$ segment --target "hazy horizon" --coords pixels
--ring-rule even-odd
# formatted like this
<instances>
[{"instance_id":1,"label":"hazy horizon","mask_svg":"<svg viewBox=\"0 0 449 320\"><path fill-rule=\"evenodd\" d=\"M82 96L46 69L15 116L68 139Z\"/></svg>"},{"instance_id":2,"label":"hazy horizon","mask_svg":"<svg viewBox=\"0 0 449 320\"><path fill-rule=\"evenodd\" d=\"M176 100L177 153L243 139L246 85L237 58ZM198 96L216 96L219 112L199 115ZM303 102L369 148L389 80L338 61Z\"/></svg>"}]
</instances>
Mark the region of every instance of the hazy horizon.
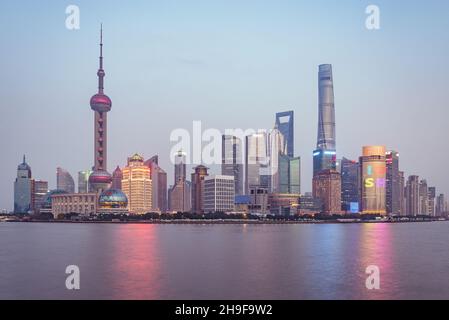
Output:
<instances>
[{"instance_id":1,"label":"hazy horizon","mask_svg":"<svg viewBox=\"0 0 449 320\"><path fill-rule=\"evenodd\" d=\"M443 170L449 157L449 149L440 145L448 136L449 92L446 88L448 70L449 1L407 1L406 5L383 0L373 2L349 0L330 4L325 1L245 1L135 1L126 4L115 1L77 1L81 15L80 30L67 30L65 9L71 3L48 1L3 1L0 5L0 34L2 41L0 56L0 146L3 168L0 174L0 209L13 209L13 184L22 155L26 154L35 179L48 180L50 189L56 188L56 167L65 168L77 181L77 172L93 166L93 114L88 101L97 90L99 26L103 22L104 42L105 93L112 99L112 109L108 116L108 171L125 164L127 157L137 152L148 158L158 153L161 167L167 172L169 185L173 179L173 166L169 161L169 153L173 145L169 139L171 131L180 127L192 131L192 121L202 120L203 129L212 128L273 128L276 112L295 110L295 155L301 156L302 192L311 190L312 170L312 152L316 145L318 102L318 64L329 63L333 66L338 158L358 159L363 145L383 145L400 153L400 170L427 179L429 186L436 186L438 193L449 195L449 182ZM381 30L367 30L365 8L372 3L380 7Z\"/></svg>"}]
</instances>

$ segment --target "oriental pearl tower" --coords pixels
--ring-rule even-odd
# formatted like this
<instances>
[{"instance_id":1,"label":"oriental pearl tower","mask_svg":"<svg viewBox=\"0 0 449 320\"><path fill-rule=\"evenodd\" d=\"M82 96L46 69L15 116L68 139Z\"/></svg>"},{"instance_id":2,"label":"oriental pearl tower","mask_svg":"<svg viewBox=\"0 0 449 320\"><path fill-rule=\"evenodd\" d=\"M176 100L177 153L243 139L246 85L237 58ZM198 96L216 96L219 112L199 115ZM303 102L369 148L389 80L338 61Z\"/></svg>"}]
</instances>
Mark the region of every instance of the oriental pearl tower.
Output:
<instances>
[{"instance_id":1,"label":"oriental pearl tower","mask_svg":"<svg viewBox=\"0 0 449 320\"><path fill-rule=\"evenodd\" d=\"M94 192L100 192L109 188L112 180L111 176L107 171L107 112L111 111L112 101L108 96L104 94L104 79L105 73L103 69L103 45L102 28L101 26L100 39L100 47L99 68L97 73L98 79L98 93L93 96L90 101L91 109L95 112L94 121L94 162L93 171L89 178L90 189Z\"/></svg>"}]
</instances>

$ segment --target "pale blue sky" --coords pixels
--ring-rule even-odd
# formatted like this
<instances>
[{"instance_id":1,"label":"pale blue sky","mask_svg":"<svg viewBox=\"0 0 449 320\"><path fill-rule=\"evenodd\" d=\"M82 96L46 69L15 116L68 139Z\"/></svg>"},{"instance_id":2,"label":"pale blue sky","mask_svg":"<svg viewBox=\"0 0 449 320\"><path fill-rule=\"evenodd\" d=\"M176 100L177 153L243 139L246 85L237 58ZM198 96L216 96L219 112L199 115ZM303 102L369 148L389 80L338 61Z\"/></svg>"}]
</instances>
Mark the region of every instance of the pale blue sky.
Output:
<instances>
[{"instance_id":1,"label":"pale blue sky","mask_svg":"<svg viewBox=\"0 0 449 320\"><path fill-rule=\"evenodd\" d=\"M357 0L335 1L17 1L8 0L0 3L0 147L3 165L0 174L0 208L13 208L13 185L17 165L25 152L35 178L49 180L51 189L55 187L56 166L70 170L75 179L77 171L91 167L93 163L93 115L88 100L96 91L99 23L103 21L105 32L105 90L114 103L109 116L109 172L118 164L123 165L129 155L137 151L147 157L159 153L162 165L172 181L173 169L168 159L170 150L169 133L176 128L191 129L193 120L202 120L204 128L271 128L276 111L295 110L295 152L302 157L303 192L311 189L312 152L316 142L317 102L317 68L320 63L332 63L334 71L338 155L357 159L364 144L382 144L401 153L401 170L424 177L441 192L449 193L449 183L447 178L449 101L448 81L449 33L449 1L369 1ZM65 7L70 4L79 5L81 12L81 30L71 32L65 28ZM365 28L365 7L370 4L379 5L381 12L381 30L371 32Z\"/></svg>"}]
</instances>

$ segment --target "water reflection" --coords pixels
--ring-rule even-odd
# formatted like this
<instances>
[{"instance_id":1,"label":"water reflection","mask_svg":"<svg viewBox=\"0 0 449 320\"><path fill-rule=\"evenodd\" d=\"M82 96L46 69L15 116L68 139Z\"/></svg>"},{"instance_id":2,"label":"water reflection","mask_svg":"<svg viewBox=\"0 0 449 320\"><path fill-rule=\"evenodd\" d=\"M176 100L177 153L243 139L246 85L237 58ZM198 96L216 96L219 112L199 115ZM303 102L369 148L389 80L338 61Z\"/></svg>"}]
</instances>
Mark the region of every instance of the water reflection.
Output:
<instances>
[{"instance_id":1,"label":"water reflection","mask_svg":"<svg viewBox=\"0 0 449 320\"><path fill-rule=\"evenodd\" d=\"M161 276L161 260L159 248L159 241L156 230L157 226L151 225L135 224L137 225L124 225L119 227L115 232L111 245L113 259L111 262L111 271L114 276L110 278L111 284L110 284L113 289L112 298L117 299L156 299L160 297L160 293L164 280Z\"/></svg>"},{"instance_id":2,"label":"water reflection","mask_svg":"<svg viewBox=\"0 0 449 320\"><path fill-rule=\"evenodd\" d=\"M397 281L399 280L394 263L393 249L395 245L392 233L392 225L384 223L361 224L360 228L360 242L359 244L360 266L364 280L370 275L365 273L366 267L373 265L379 267L380 271L380 290L368 290L365 285L365 280L360 288L361 298L366 299L393 299L396 294Z\"/></svg>"}]
</instances>

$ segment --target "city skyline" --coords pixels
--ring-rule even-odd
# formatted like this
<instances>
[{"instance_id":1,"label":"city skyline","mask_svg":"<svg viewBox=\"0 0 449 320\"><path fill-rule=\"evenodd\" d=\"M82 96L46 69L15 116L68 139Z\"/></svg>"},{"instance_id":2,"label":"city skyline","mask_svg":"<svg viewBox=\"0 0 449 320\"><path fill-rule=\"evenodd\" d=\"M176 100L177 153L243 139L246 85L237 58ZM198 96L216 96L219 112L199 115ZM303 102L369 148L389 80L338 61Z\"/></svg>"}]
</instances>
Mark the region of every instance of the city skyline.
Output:
<instances>
[{"instance_id":1,"label":"city skyline","mask_svg":"<svg viewBox=\"0 0 449 320\"><path fill-rule=\"evenodd\" d=\"M302 159L303 191L311 191L311 153L313 149L317 103L316 74L316 65L323 63L332 63L334 70L337 127L338 145L338 156L356 160L360 155L360 149L362 145L379 144L386 145L388 149L397 150L401 155L401 171L405 171L406 176L414 174L426 178L430 185L437 186L437 193L448 193L449 185L438 169L443 165L447 150L436 147L429 137L438 137L445 136L444 126L448 115L439 101L446 101L444 91L435 97L434 93L437 88L431 89L427 87L422 99L416 103L416 96L409 98L410 94L402 95L400 91L394 92L381 90L382 85L375 85L374 81L368 85L358 78L355 86L352 77L356 68L350 69L349 63L343 63L341 57L333 60L330 54L321 55L317 64L315 60L304 58L299 54L291 59L303 60L309 71L301 72L297 69L297 79L283 67L276 69L279 74L287 76L285 82L280 79L287 87L282 91L289 99L272 92L273 96L266 102L263 98L255 99L249 104L254 108L260 105L262 110L255 113L250 109L252 117L248 119L248 114L244 114L245 122L241 119L232 120L221 112L210 112L203 120L197 112L207 112L205 104L215 101L209 108L215 110L230 101L228 94L220 94L216 90L192 115L187 117L181 103L177 102L171 111L176 111L179 117L166 117L162 111L161 116L168 121L162 121L165 127L161 127L157 124L159 115L150 108L142 109L141 99L151 101L154 94L164 101L163 96L170 85L166 77L161 76L167 86L158 94L153 86L150 92L133 93L130 103L128 90L127 86L118 85L125 79L119 79L120 69L132 64L125 57L123 63L117 58L124 52L119 48L108 47L108 67L115 75L108 78L111 84L108 92L118 103L110 120L109 155L109 171L118 165L123 166L123 159L137 150L146 157L157 154L161 157L161 166L169 175L168 181L172 181L172 164L168 161L170 145L168 132L176 128L190 128L192 120L202 120L206 128L211 127L221 128L239 126L243 128L256 127L272 128L272 114L285 110L295 110L295 151ZM11 186L15 175L14 171L23 153L27 155L28 162L33 169L33 177L49 180L50 190L56 185L54 170L59 166L66 169L74 176L78 171L91 167L92 133L91 116L86 109L86 100L92 88L92 62L98 54L93 51L98 40L98 25L92 28L83 24L78 34L64 29L61 22L60 37L54 37L54 42L63 41L64 37L84 37L83 41L76 38L90 47L87 54L82 54L61 70L68 74L75 72L75 78L67 77L67 83L58 88L65 88L55 93L57 98L62 94L66 97L75 97L73 103L65 99L62 107L59 98L42 108L48 102L46 93L55 78L47 77L48 89L38 86L42 91L41 99L29 86L42 75L37 67L33 69L31 79L27 79L24 84L27 89L24 95L14 96L14 88L10 88L11 92L0 88L2 100L2 112L7 104L18 109L23 104L28 112L28 103L33 101L41 112L35 114L31 111L21 115L23 122L19 125L20 135L16 134L9 123L17 123L17 114L15 109L8 109L2 118L2 138L1 148L6 153L4 172L1 173L0 196L0 208L12 209L12 200ZM105 25L111 28L107 35L112 47L124 36L123 32L117 32L117 25L104 19ZM183 70L191 77L197 73L205 78L197 83L204 85L205 79L211 79L197 63L175 62L186 65L193 69ZM230 111L235 112L249 101L246 93L240 92L230 105ZM377 80L383 79L391 85L391 73L383 69L372 74ZM243 88L259 91L270 82L262 82L254 80ZM138 113L143 111L147 112L148 126L136 118L130 117L124 113ZM428 159L429 152L416 152L416 144L436 151L439 156ZM435 106L435 113L432 118L417 109L419 104L423 111L427 104ZM376 41L382 41L382 30L377 34L372 34L365 30L361 30L367 38ZM145 140L130 141L125 139L131 133L141 132ZM70 137L70 152L61 152L61 141ZM195 103L202 98L200 91L194 90L195 95L190 96L191 100L187 104ZM357 68L369 67L368 58L357 60ZM425 78L412 77L413 81L408 81L410 91L417 81L429 81ZM345 97L354 95L364 103L354 102L347 103ZM418 59L422 63L415 66L419 68L438 62ZM433 70L432 76L446 73L445 66ZM11 67L6 67L5 77L11 76L10 80L15 81L16 77L8 72ZM160 99L158 104L153 104L159 112L164 106ZM447 53L447 46L442 46L438 52L442 55ZM419 119L422 132L418 134L415 125ZM369 110L373 112L372 119L374 123L370 125L370 116L366 116ZM56 61L54 69L60 71L60 61ZM403 114L407 110L411 118L404 119ZM89 79L89 83L79 81L78 77ZM147 81L139 79L140 86L144 86ZM237 90L230 82L226 88ZM396 89L405 89L406 86L397 84ZM221 70L212 64L209 70ZM132 126L130 120L136 121L140 125ZM384 10L395 7L383 4ZM403 130L389 130L397 127L398 124ZM355 138L352 133L355 129L359 134ZM86 16L86 23L93 24L98 22L89 21ZM296 91L288 87L293 82ZM47 112L51 113L51 122L47 118ZM148 49L145 45L134 50ZM368 91L368 88L374 89L372 96ZM42 59L40 54L36 53L37 60ZM40 135L32 134L38 128ZM63 47L57 47L55 51L62 51ZM281 55L272 57L275 62ZM147 68L145 72L151 73L152 68ZM124 119L128 126L120 124ZM61 137L54 136L54 132L58 132ZM80 66L82 71L73 71ZM304 88L312 89L308 94ZM363 14L359 19L362 26ZM158 78L150 78L150 83ZM395 110L395 102L400 102ZM311 130L307 122L312 122ZM369 97L373 101L368 101L364 98ZM65 109L66 104L73 107ZM182 93L182 83L177 83L181 88ZM79 136L72 136L75 131ZM11 51L17 50L13 45ZM187 174L192 173L189 167ZM26 61L24 67L31 62ZM160 68L156 73L160 76ZM432 119L432 125L427 124ZM346 119L349 112L351 117ZM129 74L137 70L130 70ZM382 113L388 110L389 114ZM244 72L238 68L239 73ZM39 127L33 122L38 122ZM384 101L384 105L378 102Z\"/></svg>"}]
</instances>

